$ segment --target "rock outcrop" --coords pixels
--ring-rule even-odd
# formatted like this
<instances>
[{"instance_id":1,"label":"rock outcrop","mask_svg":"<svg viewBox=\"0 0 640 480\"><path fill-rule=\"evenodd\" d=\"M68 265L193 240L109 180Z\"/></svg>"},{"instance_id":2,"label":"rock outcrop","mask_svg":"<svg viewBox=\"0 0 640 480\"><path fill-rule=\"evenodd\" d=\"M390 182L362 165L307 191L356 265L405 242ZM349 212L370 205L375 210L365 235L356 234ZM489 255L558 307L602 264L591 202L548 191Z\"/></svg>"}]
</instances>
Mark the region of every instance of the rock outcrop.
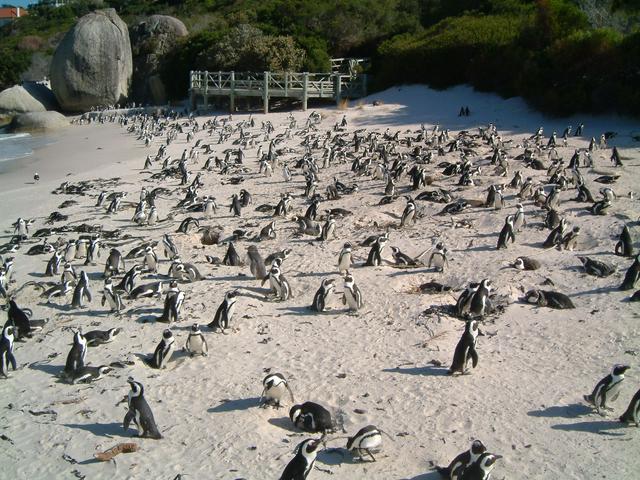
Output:
<instances>
[{"instance_id":1,"label":"rock outcrop","mask_svg":"<svg viewBox=\"0 0 640 480\"><path fill-rule=\"evenodd\" d=\"M119 18L114 9L104 9L90 13L81 18L77 23L65 36L56 50L51 67L51 81L52 89L62 109L68 111L85 111L93 107L123 103L127 100L133 71L131 49L128 29L125 23Z\"/></svg>"},{"instance_id":2,"label":"rock outcrop","mask_svg":"<svg viewBox=\"0 0 640 480\"><path fill-rule=\"evenodd\" d=\"M44 112L33 112L20 114L13 118L11 129L16 132L38 132L55 130L69 126L69 120L63 115L54 111L48 111Z\"/></svg>"},{"instance_id":3,"label":"rock outcrop","mask_svg":"<svg viewBox=\"0 0 640 480\"><path fill-rule=\"evenodd\" d=\"M23 87L16 85L0 92L0 113L12 114L30 112L42 112L46 110L45 104L38 100Z\"/></svg>"},{"instance_id":4,"label":"rock outcrop","mask_svg":"<svg viewBox=\"0 0 640 480\"><path fill-rule=\"evenodd\" d=\"M160 71L162 67L162 61L168 52L173 49L179 39L188 35L188 30L180 20L173 17L162 15L153 15L132 26L130 34L133 56L133 81L131 99L141 104L148 104L161 105L167 102L165 87L160 76Z\"/></svg>"}]
</instances>

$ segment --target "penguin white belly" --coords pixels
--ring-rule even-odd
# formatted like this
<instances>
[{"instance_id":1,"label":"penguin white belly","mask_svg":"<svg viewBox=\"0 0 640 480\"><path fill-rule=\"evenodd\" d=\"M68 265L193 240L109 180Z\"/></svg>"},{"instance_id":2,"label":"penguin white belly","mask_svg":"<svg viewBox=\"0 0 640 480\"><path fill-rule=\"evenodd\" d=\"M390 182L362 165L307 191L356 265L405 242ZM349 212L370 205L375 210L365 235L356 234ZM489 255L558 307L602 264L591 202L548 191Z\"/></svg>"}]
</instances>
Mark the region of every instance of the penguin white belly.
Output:
<instances>
[{"instance_id":1,"label":"penguin white belly","mask_svg":"<svg viewBox=\"0 0 640 480\"><path fill-rule=\"evenodd\" d=\"M357 300L356 299L350 290L346 290L344 294L345 296L348 307L352 310L357 310L358 308Z\"/></svg>"},{"instance_id":2,"label":"penguin white belly","mask_svg":"<svg viewBox=\"0 0 640 480\"><path fill-rule=\"evenodd\" d=\"M375 433L375 434L367 436L360 441L357 448L370 450L374 450L380 448L382 444L382 437L379 433Z\"/></svg>"},{"instance_id":3,"label":"penguin white belly","mask_svg":"<svg viewBox=\"0 0 640 480\"><path fill-rule=\"evenodd\" d=\"M267 399L271 399L275 400L279 402L285 394L286 390L284 382L280 383L273 386L265 392L265 396Z\"/></svg>"},{"instance_id":4,"label":"penguin white belly","mask_svg":"<svg viewBox=\"0 0 640 480\"><path fill-rule=\"evenodd\" d=\"M202 337L199 335L191 335L189 338L189 349L192 353L196 353L199 354L203 353L203 344Z\"/></svg>"},{"instance_id":5,"label":"penguin white belly","mask_svg":"<svg viewBox=\"0 0 640 480\"><path fill-rule=\"evenodd\" d=\"M619 381L613 385L606 393L606 396L608 400L612 400L616 398L618 396L622 382L623 381Z\"/></svg>"}]
</instances>

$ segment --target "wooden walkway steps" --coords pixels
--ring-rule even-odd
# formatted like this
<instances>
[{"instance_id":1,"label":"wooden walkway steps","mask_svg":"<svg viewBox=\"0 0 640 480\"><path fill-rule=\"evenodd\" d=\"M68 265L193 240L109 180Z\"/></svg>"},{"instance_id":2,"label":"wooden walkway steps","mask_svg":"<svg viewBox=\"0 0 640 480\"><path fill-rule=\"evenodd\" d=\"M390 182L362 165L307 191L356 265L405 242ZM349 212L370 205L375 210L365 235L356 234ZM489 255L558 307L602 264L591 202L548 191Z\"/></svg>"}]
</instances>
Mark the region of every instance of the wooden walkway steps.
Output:
<instances>
[{"instance_id":1,"label":"wooden walkway steps","mask_svg":"<svg viewBox=\"0 0 640 480\"><path fill-rule=\"evenodd\" d=\"M269 106L269 99L272 97L301 99L303 111L307 109L307 99L312 98L322 98L333 99L338 103L343 99L351 99L360 98L366 95L367 87L367 74L348 75L337 73L282 73L264 72L260 73L242 72L224 72L190 71L190 94L191 108L196 109L201 99L204 107L208 108L210 97L223 96L229 97L231 111L235 110L235 97L258 97L263 98L264 112L268 114Z\"/></svg>"}]
</instances>

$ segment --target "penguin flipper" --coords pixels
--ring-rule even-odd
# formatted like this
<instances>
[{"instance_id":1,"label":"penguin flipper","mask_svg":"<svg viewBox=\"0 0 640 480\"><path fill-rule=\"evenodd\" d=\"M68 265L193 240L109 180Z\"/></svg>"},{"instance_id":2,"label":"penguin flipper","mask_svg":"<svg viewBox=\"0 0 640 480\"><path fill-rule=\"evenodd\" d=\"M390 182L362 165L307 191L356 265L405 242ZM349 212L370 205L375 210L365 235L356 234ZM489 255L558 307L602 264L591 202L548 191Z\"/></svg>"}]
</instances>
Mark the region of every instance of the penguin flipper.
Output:
<instances>
[{"instance_id":1,"label":"penguin flipper","mask_svg":"<svg viewBox=\"0 0 640 480\"><path fill-rule=\"evenodd\" d=\"M451 469L450 471L449 467L445 467L435 466L434 469L443 477L449 479L450 477Z\"/></svg>"},{"instance_id":2,"label":"penguin flipper","mask_svg":"<svg viewBox=\"0 0 640 480\"><path fill-rule=\"evenodd\" d=\"M469 350L469 355L470 355L472 360L472 364L473 368L476 368L479 358L476 350L474 349L476 348L471 347Z\"/></svg>"},{"instance_id":3,"label":"penguin flipper","mask_svg":"<svg viewBox=\"0 0 640 480\"><path fill-rule=\"evenodd\" d=\"M15 357L12 352L7 352L7 359L11 365L13 370L15 371L17 367L17 363Z\"/></svg>"},{"instance_id":4,"label":"penguin flipper","mask_svg":"<svg viewBox=\"0 0 640 480\"><path fill-rule=\"evenodd\" d=\"M134 418L134 413L130 410L128 410L124 418L123 423L123 427L125 431L127 430L132 420L133 422Z\"/></svg>"}]
</instances>

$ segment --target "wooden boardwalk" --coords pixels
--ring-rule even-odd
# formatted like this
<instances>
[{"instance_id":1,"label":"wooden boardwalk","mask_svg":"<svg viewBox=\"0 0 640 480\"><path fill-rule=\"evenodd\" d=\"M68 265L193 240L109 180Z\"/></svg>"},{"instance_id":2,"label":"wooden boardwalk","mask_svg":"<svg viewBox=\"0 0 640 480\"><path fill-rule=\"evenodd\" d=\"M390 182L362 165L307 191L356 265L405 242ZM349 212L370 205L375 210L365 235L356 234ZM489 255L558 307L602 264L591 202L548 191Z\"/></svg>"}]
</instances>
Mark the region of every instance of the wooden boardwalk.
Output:
<instances>
[{"instance_id":1,"label":"wooden boardwalk","mask_svg":"<svg viewBox=\"0 0 640 480\"><path fill-rule=\"evenodd\" d=\"M258 97L263 98L264 112L268 114L269 106L269 99L273 97L284 98L301 99L303 111L307 109L307 99L312 98L323 98L332 99L338 102L346 98L351 99L360 98L366 95L367 87L367 74L349 75L338 73L279 73L265 72L261 73L239 72L224 72L190 71L190 99L192 109L196 109L201 99L204 109L208 107L210 98L220 96L229 97L230 109L234 111L236 97Z\"/></svg>"}]
</instances>

